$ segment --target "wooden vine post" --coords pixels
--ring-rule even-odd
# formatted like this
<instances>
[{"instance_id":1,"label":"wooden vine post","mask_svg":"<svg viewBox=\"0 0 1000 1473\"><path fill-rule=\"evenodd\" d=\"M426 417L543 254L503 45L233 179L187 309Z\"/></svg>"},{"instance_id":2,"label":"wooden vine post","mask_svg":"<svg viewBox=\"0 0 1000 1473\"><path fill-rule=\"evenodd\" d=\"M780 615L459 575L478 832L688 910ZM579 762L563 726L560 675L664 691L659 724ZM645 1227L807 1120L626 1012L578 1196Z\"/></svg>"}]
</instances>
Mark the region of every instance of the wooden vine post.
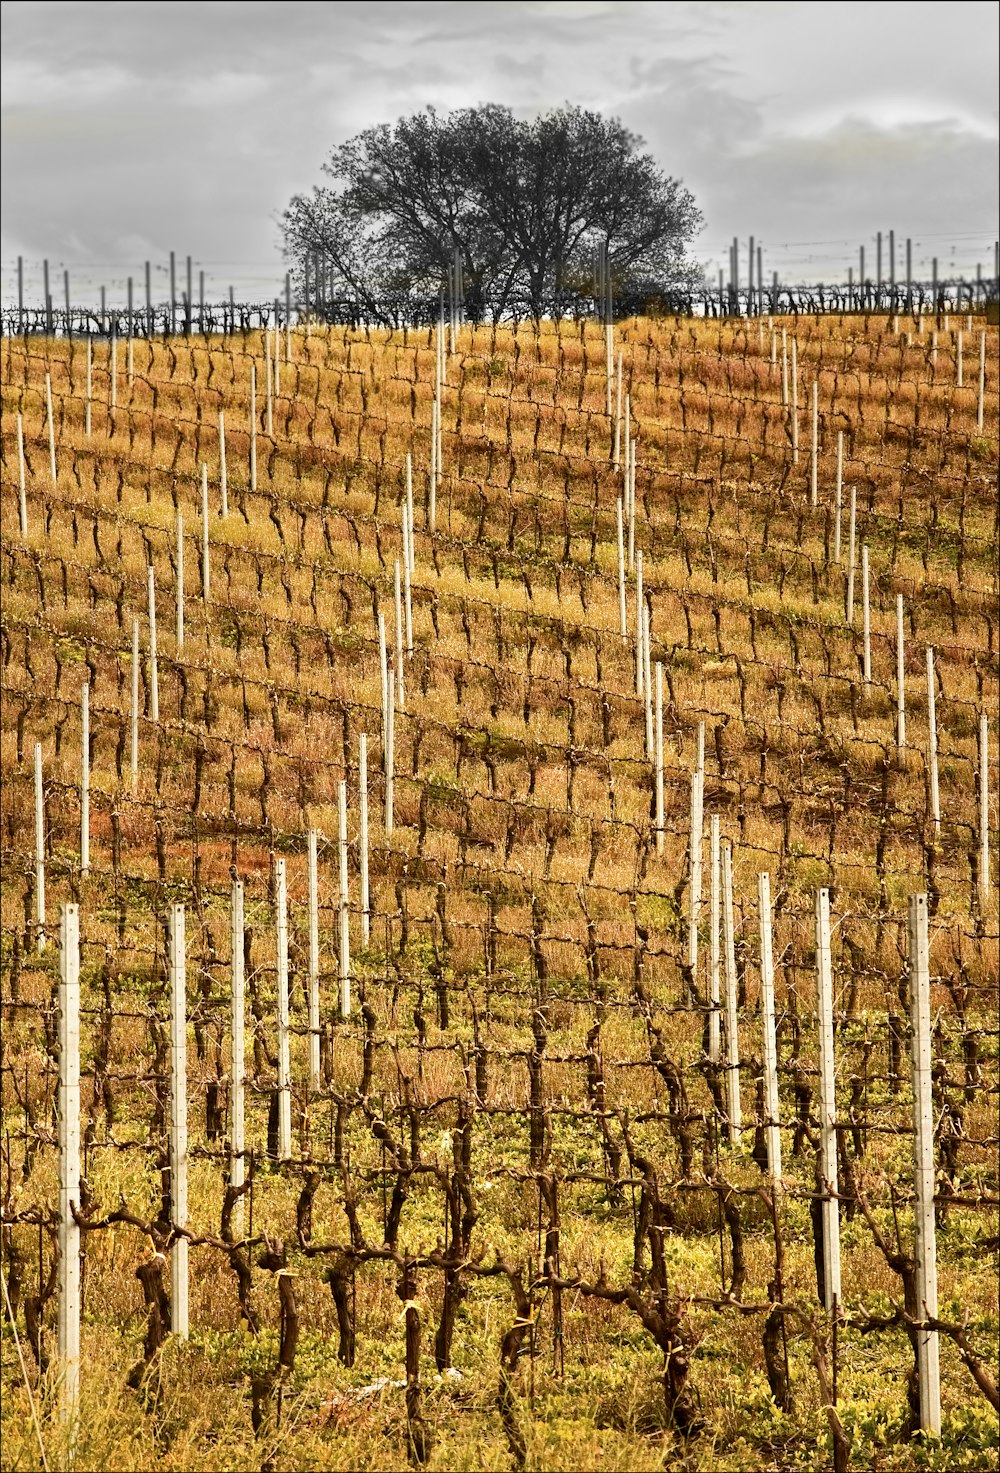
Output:
<instances>
[{"instance_id":1,"label":"wooden vine post","mask_svg":"<svg viewBox=\"0 0 1000 1473\"><path fill-rule=\"evenodd\" d=\"M287 904L286 862L283 857L275 859L276 904L277 976L278 1068L277 1150L278 1160L288 1160L291 1156L291 1100L290 1067Z\"/></svg>"},{"instance_id":2,"label":"wooden vine post","mask_svg":"<svg viewBox=\"0 0 1000 1473\"><path fill-rule=\"evenodd\" d=\"M642 625L643 671L643 681L645 724L644 735L646 759L655 759L654 716L654 704L652 674L650 660L650 616L648 604L643 604L641 612Z\"/></svg>"},{"instance_id":3,"label":"wooden vine post","mask_svg":"<svg viewBox=\"0 0 1000 1473\"><path fill-rule=\"evenodd\" d=\"M921 893L908 897L908 944L910 979L913 1081L914 1161L917 1313L923 1320L938 1317L935 1212L934 1118L927 895ZM941 1427L938 1332L926 1328L917 1334L917 1351L921 1429L939 1436Z\"/></svg>"},{"instance_id":4,"label":"wooden vine post","mask_svg":"<svg viewBox=\"0 0 1000 1473\"><path fill-rule=\"evenodd\" d=\"M869 559L867 542L862 547L862 598L863 620L863 678L866 685L871 683L871 634L870 611L869 582Z\"/></svg>"},{"instance_id":5,"label":"wooden vine post","mask_svg":"<svg viewBox=\"0 0 1000 1473\"><path fill-rule=\"evenodd\" d=\"M139 621L134 618L132 629L131 688L131 739L130 762L131 793L135 796L138 784L138 716L139 694Z\"/></svg>"},{"instance_id":6,"label":"wooden vine post","mask_svg":"<svg viewBox=\"0 0 1000 1473\"><path fill-rule=\"evenodd\" d=\"M412 475L412 458L411 453L407 451L406 460L406 503L407 525L407 559L411 576L415 570L414 517L414 509Z\"/></svg>"},{"instance_id":7,"label":"wooden vine post","mask_svg":"<svg viewBox=\"0 0 1000 1473\"><path fill-rule=\"evenodd\" d=\"M170 1201L172 1230L186 1229L188 1206L187 1076L185 918L184 905L176 904L171 907L169 918L169 963L171 1006L171 1066L170 1169ZM188 1338L188 1241L182 1233L176 1237L171 1248L171 1329L182 1339Z\"/></svg>"},{"instance_id":8,"label":"wooden vine post","mask_svg":"<svg viewBox=\"0 0 1000 1473\"><path fill-rule=\"evenodd\" d=\"M758 892L760 948L761 1012L762 1016L763 1044L765 1133L768 1169L776 1201L781 1189L781 1156L774 987L770 877L766 871L758 875Z\"/></svg>"},{"instance_id":9,"label":"wooden vine post","mask_svg":"<svg viewBox=\"0 0 1000 1473\"><path fill-rule=\"evenodd\" d=\"M438 390L437 438L437 471L439 485L443 474L443 391L446 381L446 358L443 331L439 336L439 367Z\"/></svg>"},{"instance_id":10,"label":"wooden vine post","mask_svg":"<svg viewBox=\"0 0 1000 1473\"><path fill-rule=\"evenodd\" d=\"M384 780L384 832L390 836L393 829L394 742L395 678L388 657L384 613L380 610L378 616L378 628L381 686L383 770Z\"/></svg>"},{"instance_id":11,"label":"wooden vine post","mask_svg":"<svg viewBox=\"0 0 1000 1473\"><path fill-rule=\"evenodd\" d=\"M798 385L797 339L793 334L792 343L791 368L792 382L791 386L792 408L791 428L792 436L793 464L797 466L799 462L799 408Z\"/></svg>"},{"instance_id":12,"label":"wooden vine post","mask_svg":"<svg viewBox=\"0 0 1000 1473\"><path fill-rule=\"evenodd\" d=\"M395 719L391 688L392 670L390 665L387 674L387 698L385 711L384 734L385 796L384 830L387 837L393 833L394 819L394 731Z\"/></svg>"},{"instance_id":13,"label":"wooden vine post","mask_svg":"<svg viewBox=\"0 0 1000 1473\"><path fill-rule=\"evenodd\" d=\"M265 333L265 358L266 376L265 399L265 431L268 438L273 440L272 387L272 360L271 331L269 327Z\"/></svg>"},{"instance_id":14,"label":"wooden vine post","mask_svg":"<svg viewBox=\"0 0 1000 1473\"><path fill-rule=\"evenodd\" d=\"M219 442L221 514L223 518L228 517L228 488L225 433L225 418L224 411L220 409L219 414Z\"/></svg>"},{"instance_id":15,"label":"wooden vine post","mask_svg":"<svg viewBox=\"0 0 1000 1473\"><path fill-rule=\"evenodd\" d=\"M626 641L628 633L627 622L624 534L622 497L619 497L617 503L617 542L619 609L621 636Z\"/></svg>"},{"instance_id":16,"label":"wooden vine post","mask_svg":"<svg viewBox=\"0 0 1000 1473\"><path fill-rule=\"evenodd\" d=\"M981 711L979 722L979 823L980 857L979 876L981 905L984 912L988 903L991 889L989 843L989 824L988 745L988 717L986 711Z\"/></svg>"},{"instance_id":17,"label":"wooden vine post","mask_svg":"<svg viewBox=\"0 0 1000 1473\"><path fill-rule=\"evenodd\" d=\"M388 654L384 612L380 609L378 615L378 634L381 687L380 685L383 746L387 735L388 709L390 698L388 667Z\"/></svg>"},{"instance_id":18,"label":"wooden vine post","mask_svg":"<svg viewBox=\"0 0 1000 1473\"><path fill-rule=\"evenodd\" d=\"M644 603L643 582L643 555L641 549L636 555L636 633L635 656L635 693L642 700L644 693L644 650L643 635L644 631L643 614Z\"/></svg>"},{"instance_id":19,"label":"wooden vine post","mask_svg":"<svg viewBox=\"0 0 1000 1473\"><path fill-rule=\"evenodd\" d=\"M208 471L207 464L202 462L201 489L202 551L202 591L203 601L207 604L210 597L210 550L209 527L208 484Z\"/></svg>"},{"instance_id":20,"label":"wooden vine post","mask_svg":"<svg viewBox=\"0 0 1000 1473\"><path fill-rule=\"evenodd\" d=\"M250 391L250 489L251 493L256 493L257 487L257 461L256 448L257 426L256 389L256 370L255 363L251 362L250 369L251 376Z\"/></svg>"},{"instance_id":21,"label":"wooden vine post","mask_svg":"<svg viewBox=\"0 0 1000 1473\"><path fill-rule=\"evenodd\" d=\"M413 651L413 629L411 575L409 514L405 502L402 510L403 576L405 619L405 643L407 656L412 657Z\"/></svg>"},{"instance_id":22,"label":"wooden vine post","mask_svg":"<svg viewBox=\"0 0 1000 1473\"><path fill-rule=\"evenodd\" d=\"M159 722L158 681L158 664L154 569L151 564L148 569L148 618L149 624L150 716L154 723Z\"/></svg>"},{"instance_id":23,"label":"wooden vine post","mask_svg":"<svg viewBox=\"0 0 1000 1473\"><path fill-rule=\"evenodd\" d=\"M273 389L275 401L280 393L280 366L281 358L280 349L281 337L277 314L276 319L273 340Z\"/></svg>"},{"instance_id":24,"label":"wooden vine post","mask_svg":"<svg viewBox=\"0 0 1000 1473\"><path fill-rule=\"evenodd\" d=\"M811 442L810 486L811 496L811 506L816 507L818 503L818 382L815 378L812 385Z\"/></svg>"},{"instance_id":25,"label":"wooden vine post","mask_svg":"<svg viewBox=\"0 0 1000 1473\"><path fill-rule=\"evenodd\" d=\"M634 437L629 443L629 472L627 476L627 493L629 493L629 569L635 569L635 460L639 445L638 440Z\"/></svg>"},{"instance_id":26,"label":"wooden vine post","mask_svg":"<svg viewBox=\"0 0 1000 1473\"><path fill-rule=\"evenodd\" d=\"M628 566L630 572L634 571L635 564L634 549L634 522L633 509L630 498L631 438L631 427L630 392L625 394L625 406L623 427L624 441L624 505L628 536Z\"/></svg>"},{"instance_id":27,"label":"wooden vine post","mask_svg":"<svg viewBox=\"0 0 1000 1473\"><path fill-rule=\"evenodd\" d=\"M722 847L722 913L724 940L723 949L726 989L726 1064L727 1106L730 1144L738 1145L741 1133L740 1059L738 1031L738 1001L733 892L732 847L726 840Z\"/></svg>"},{"instance_id":28,"label":"wooden vine post","mask_svg":"<svg viewBox=\"0 0 1000 1473\"><path fill-rule=\"evenodd\" d=\"M936 833L939 834L941 821L939 790L937 726L936 715L936 693L933 649L928 647L926 651L928 719L928 747L929 779L931 814Z\"/></svg>"},{"instance_id":29,"label":"wooden vine post","mask_svg":"<svg viewBox=\"0 0 1000 1473\"><path fill-rule=\"evenodd\" d=\"M663 671L661 662L657 660L655 667L655 799L656 844L658 854L662 855L664 850L664 821L665 817L664 798L664 758L663 735Z\"/></svg>"},{"instance_id":30,"label":"wooden vine post","mask_svg":"<svg viewBox=\"0 0 1000 1473\"><path fill-rule=\"evenodd\" d=\"M834 549L834 562L839 565L841 558L841 526L843 483L843 430L837 430L837 450L835 496Z\"/></svg>"},{"instance_id":31,"label":"wooden vine post","mask_svg":"<svg viewBox=\"0 0 1000 1473\"><path fill-rule=\"evenodd\" d=\"M856 549L856 486L852 484L850 488L849 546L848 553L848 566L846 604L846 617L848 625L853 627L854 623Z\"/></svg>"},{"instance_id":32,"label":"wooden vine post","mask_svg":"<svg viewBox=\"0 0 1000 1473\"><path fill-rule=\"evenodd\" d=\"M245 1180L244 1150L245 1146L245 1008L244 895L242 883L234 878L231 887L231 1017L232 1039L230 1095L231 1107L230 1132L230 1186L241 1189ZM233 1209L232 1228L236 1240L243 1238L244 1220L243 1195L236 1198Z\"/></svg>"},{"instance_id":33,"label":"wooden vine post","mask_svg":"<svg viewBox=\"0 0 1000 1473\"><path fill-rule=\"evenodd\" d=\"M56 487L57 477L54 426L51 385L51 377L47 371L45 376L46 394L46 407L50 462L51 481L53 489Z\"/></svg>"},{"instance_id":34,"label":"wooden vine post","mask_svg":"<svg viewBox=\"0 0 1000 1473\"><path fill-rule=\"evenodd\" d=\"M80 863L81 875L85 876L89 872L90 860L90 742L89 699L89 682L85 682L81 688L81 816L80 839Z\"/></svg>"},{"instance_id":35,"label":"wooden vine post","mask_svg":"<svg viewBox=\"0 0 1000 1473\"><path fill-rule=\"evenodd\" d=\"M635 564L635 545L636 514L635 507L636 475L637 439L633 438L630 443L629 456L628 484L629 528L629 558L630 570Z\"/></svg>"},{"instance_id":36,"label":"wooden vine post","mask_svg":"<svg viewBox=\"0 0 1000 1473\"><path fill-rule=\"evenodd\" d=\"M605 368L606 390L606 415L610 421L612 413L613 375L614 353L613 324L609 317L605 325Z\"/></svg>"},{"instance_id":37,"label":"wooden vine post","mask_svg":"<svg viewBox=\"0 0 1000 1473\"><path fill-rule=\"evenodd\" d=\"M394 564L394 591L396 680L398 708L401 712L405 711L405 694L403 660L404 638L402 583L400 559L395 559Z\"/></svg>"},{"instance_id":38,"label":"wooden vine post","mask_svg":"<svg viewBox=\"0 0 1000 1473\"><path fill-rule=\"evenodd\" d=\"M127 381L130 403L132 399L134 382L134 326L133 303L133 278L129 276L127 282L128 299L127 332L127 362L126 367Z\"/></svg>"},{"instance_id":39,"label":"wooden vine post","mask_svg":"<svg viewBox=\"0 0 1000 1473\"><path fill-rule=\"evenodd\" d=\"M27 538L28 532L26 498L26 481L22 414L18 412L16 418L16 426L18 457L19 498L19 518L20 534L23 541Z\"/></svg>"},{"instance_id":40,"label":"wooden vine post","mask_svg":"<svg viewBox=\"0 0 1000 1473\"><path fill-rule=\"evenodd\" d=\"M69 903L61 906L59 970L59 1221L58 1346L61 1379L60 1412L63 1421L70 1426L70 1446L74 1445L79 1395L80 1343L81 1233L73 1212L80 1204L80 957L78 905Z\"/></svg>"},{"instance_id":41,"label":"wooden vine post","mask_svg":"<svg viewBox=\"0 0 1000 1473\"><path fill-rule=\"evenodd\" d=\"M176 519L176 570L175 589L176 623L175 636L177 654L183 653L185 628L184 613L184 563L183 520L182 513L178 511Z\"/></svg>"},{"instance_id":42,"label":"wooden vine post","mask_svg":"<svg viewBox=\"0 0 1000 1473\"><path fill-rule=\"evenodd\" d=\"M906 744L905 677L904 615L902 594L897 594L896 605L896 672L897 694L897 714L896 731L897 747L902 751Z\"/></svg>"},{"instance_id":43,"label":"wooden vine post","mask_svg":"<svg viewBox=\"0 0 1000 1473\"><path fill-rule=\"evenodd\" d=\"M439 403L437 395L437 382L435 382L435 389L431 411L431 456L426 515L426 524L428 532L433 536L436 530L436 501L438 476L439 430Z\"/></svg>"},{"instance_id":44,"label":"wooden vine post","mask_svg":"<svg viewBox=\"0 0 1000 1473\"><path fill-rule=\"evenodd\" d=\"M825 1308L828 1314L837 1316L841 1293L839 1203L837 1198L838 1186L837 1123L835 1093L833 990L829 889L819 888L816 898L816 960L818 1003L820 1098L820 1168L823 1181L822 1222Z\"/></svg>"}]
</instances>

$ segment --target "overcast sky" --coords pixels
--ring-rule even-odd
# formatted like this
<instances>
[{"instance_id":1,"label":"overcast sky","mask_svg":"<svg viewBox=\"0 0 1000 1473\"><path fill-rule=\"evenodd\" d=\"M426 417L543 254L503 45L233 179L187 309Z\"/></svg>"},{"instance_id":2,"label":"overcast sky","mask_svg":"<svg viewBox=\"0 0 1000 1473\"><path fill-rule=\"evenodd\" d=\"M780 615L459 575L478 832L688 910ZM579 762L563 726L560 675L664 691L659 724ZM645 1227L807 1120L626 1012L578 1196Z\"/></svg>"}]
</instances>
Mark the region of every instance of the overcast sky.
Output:
<instances>
[{"instance_id":1,"label":"overcast sky","mask_svg":"<svg viewBox=\"0 0 1000 1473\"><path fill-rule=\"evenodd\" d=\"M57 269L66 265L80 299L103 280L117 297L127 272L141 280L143 260L191 253L211 284L269 296L283 273L276 217L292 194L324 181L319 168L332 147L365 127L420 110L497 101L525 116L568 101L618 116L645 140L660 164L692 190L707 222L693 253L711 267L722 262L731 236L754 234L764 247L765 267L787 278L839 279L878 229L913 237L916 263L939 255L942 271L991 268L998 213L998 4L974 0L751 3L585 0L511 0L507 3L268 3L51 3L5 0L2 6L2 273L4 301L11 301L19 252L31 282L46 254Z\"/></svg>"}]
</instances>

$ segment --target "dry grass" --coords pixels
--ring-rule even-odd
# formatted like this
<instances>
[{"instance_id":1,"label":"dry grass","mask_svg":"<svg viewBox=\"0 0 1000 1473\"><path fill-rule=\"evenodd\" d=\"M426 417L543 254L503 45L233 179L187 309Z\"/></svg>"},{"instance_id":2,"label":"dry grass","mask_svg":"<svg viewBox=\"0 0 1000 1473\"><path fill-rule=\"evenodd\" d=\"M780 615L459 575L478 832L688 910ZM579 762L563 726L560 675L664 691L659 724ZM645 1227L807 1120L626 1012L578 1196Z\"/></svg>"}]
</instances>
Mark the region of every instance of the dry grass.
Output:
<instances>
[{"instance_id":1,"label":"dry grass","mask_svg":"<svg viewBox=\"0 0 1000 1473\"><path fill-rule=\"evenodd\" d=\"M526 1132L532 1008L549 1008L543 1083L560 1192L562 1272L627 1283L633 1256L632 1191L616 1202L594 1181L607 1164L587 1090L587 1034L600 1016L606 1107L654 1165L676 1219L664 1242L671 1290L686 1299L719 1294L719 1230L702 1173L714 1167L700 1015L680 1008L690 779L697 722L706 722L706 807L733 841L742 983L743 1111L752 1119L758 1062L756 873L772 873L779 1008L800 1018L803 1062L815 1068L812 906L816 886L832 885L842 1113L863 1075L867 1149L856 1169L884 1229L892 1224L889 1183L900 1185L908 1240L909 1092L889 1089L887 1013L899 1013L906 894L930 889L942 1100L962 1112L959 1190L996 1197L996 907L983 915L978 890L977 713L997 709L996 397L977 430L975 388L954 388L953 343L892 335L882 319L789 321L799 340L800 456L795 466L766 327L634 320L618 327L638 449L636 548L642 548L654 651L665 672L666 830L662 855L651 841L651 773L634 686L634 646L619 637L615 503L601 337L593 327L462 331L444 394L444 468L434 537L424 525L434 353L427 334L297 333L265 437L262 341L136 345L134 385L119 362L117 412L110 412L105 345L95 345L93 434L85 436L83 344L3 342L3 995L4 1213L29 1294L38 1242L24 1215L55 1201L54 1066L43 1028L53 997L53 954L32 952L32 743L44 747L50 919L60 899L79 898L84 948L86 1175L102 1211L124 1198L140 1217L158 1209L149 1012L163 1014L161 915L170 898L188 902L192 1231L217 1233L226 1153L204 1134L208 1085L228 1099L228 880L232 863L246 882L259 1047L249 1046L248 1144L264 1150L274 1042L273 854L287 856L291 910L295 1155L329 1158L336 1096L356 1102L365 1030L336 1024L336 785L349 781L355 983L376 1015L370 1108L390 1119L406 1085L421 1116L424 1160L448 1165L452 1130L476 1013L489 1079L474 1125L475 1253L540 1263L542 1223ZM147 1248L133 1227L92 1233L86 1246L82 1468L390 1467L407 1457L402 1390L353 1395L380 1377L403 1377L403 1326L394 1270L374 1262L357 1273L358 1361L349 1372L337 1361L335 1309L318 1260L293 1246L300 1168L259 1174L253 1227L290 1241L302 1330L295 1374L259 1438L250 1431L248 1376L277 1359L277 1297L270 1274L254 1272L262 1336L240 1332L234 1277L217 1251L191 1249L191 1342L164 1347L155 1406L124 1387L146 1324L135 1269ZM756 1469L826 1467L828 1437L804 1336L790 1337L795 1414L777 1413L768 1391L759 1322L692 1303L685 1312L706 1428L685 1446L665 1427L658 1351L626 1308L564 1295L564 1375L554 1373L552 1303L540 1287L536 1354L518 1375L528 1467ZM841 1333L839 1400L858 1466L981 1468L996 1434L953 1345L942 1346L946 1441L938 1453L900 1441L909 1350L902 1335ZM419 1275L432 1468L509 1468L496 1401L499 1345L515 1314L503 1280L475 1279L460 1312L452 1355L463 1379L435 1383L432 1355L442 1282ZM405 663L407 709L396 718L396 830L382 833L376 609L391 627L406 453L415 465L414 655ZM998 1318L982 1255L995 1254L996 1210L954 1207L938 1236L942 1315L968 1314L978 1349L993 1358ZM305 1098L305 841L319 829L323 1014L334 1026L323 1095ZM872 684L861 679L860 569L854 628L844 622L848 503L840 565L833 561L836 431L872 567ZM786 1134L785 1299L815 1310L809 1146L793 1157ZM752 1127L721 1166L742 1197L750 1301L761 1302L775 1268L771 1230L757 1200ZM682 1189L680 1156L633 979L640 977L696 1116L693 1183ZM844 1224L844 1302L875 1312L901 1293L859 1214ZM355 1102L347 1132L364 1236L382 1243L381 1152ZM357 950L357 748L369 733L373 946ZM422 1255L444 1234L440 1186L417 1175L403 1213L400 1249ZM35 1466L24 1389L4 1337L4 1467ZM80 685L89 679L93 743L90 875L78 865ZM928 822L925 647L935 648L942 828ZM128 710L132 618L144 640L140 783L129 791ZM346 1239L340 1173L325 1172L312 1210L315 1241ZM907 751L895 749L895 594L907 605ZM145 569L152 562L158 591L160 722L149 721ZM200 598L200 463L209 466L211 599ZM173 638L176 513L185 519L185 643ZM819 506L809 506L809 393L815 375L820 405ZM28 537L18 534L15 410L26 424ZM250 356L258 362L257 494L247 486ZM230 515L219 516L218 409L226 411ZM58 483L49 485L44 373L55 396ZM783 1118L794 1119L789 1016L781 1030ZM54 1421L45 1420L51 1465L66 1466ZM98 1023L109 998L114 1016L102 1059ZM987 339L988 383L997 383L996 332ZM991 778L991 853L997 873L995 778Z\"/></svg>"}]
</instances>

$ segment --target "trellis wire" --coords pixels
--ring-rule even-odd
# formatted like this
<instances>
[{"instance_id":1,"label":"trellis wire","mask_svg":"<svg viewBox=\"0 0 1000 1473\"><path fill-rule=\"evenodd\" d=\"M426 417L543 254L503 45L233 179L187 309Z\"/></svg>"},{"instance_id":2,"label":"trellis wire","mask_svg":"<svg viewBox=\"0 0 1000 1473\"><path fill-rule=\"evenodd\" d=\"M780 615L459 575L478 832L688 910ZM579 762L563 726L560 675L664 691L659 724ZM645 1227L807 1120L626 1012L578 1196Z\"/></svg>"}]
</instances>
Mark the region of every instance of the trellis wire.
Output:
<instances>
[{"instance_id":1,"label":"trellis wire","mask_svg":"<svg viewBox=\"0 0 1000 1473\"><path fill-rule=\"evenodd\" d=\"M723 949L726 984L726 1064L727 1108L731 1143L735 1145L739 1143L742 1123L741 1114L740 1061L738 1022L738 992L735 950L735 934L733 892L732 848L728 840L722 843L722 916L724 935Z\"/></svg>"},{"instance_id":2,"label":"trellis wire","mask_svg":"<svg viewBox=\"0 0 1000 1473\"><path fill-rule=\"evenodd\" d=\"M80 865L81 875L86 875L90 865L90 732L89 709L89 683L84 682L81 688L81 777L80 790L81 806L80 829Z\"/></svg>"},{"instance_id":3,"label":"trellis wire","mask_svg":"<svg viewBox=\"0 0 1000 1473\"><path fill-rule=\"evenodd\" d=\"M289 1028L288 935L286 869L285 858L276 858L275 864L277 951L278 1041L277 1149L278 1160L288 1160L291 1155L291 1094Z\"/></svg>"},{"instance_id":4,"label":"trellis wire","mask_svg":"<svg viewBox=\"0 0 1000 1473\"><path fill-rule=\"evenodd\" d=\"M928 734L929 792L931 815L936 831L940 830L941 819L939 791L937 722L936 717L936 687L933 649L928 647L926 652L928 720Z\"/></svg>"},{"instance_id":5,"label":"trellis wire","mask_svg":"<svg viewBox=\"0 0 1000 1473\"><path fill-rule=\"evenodd\" d=\"M346 782L341 780L338 789L339 879L339 948L340 994L339 1008L341 1019L346 1020L351 1014L351 960L349 934L348 844Z\"/></svg>"},{"instance_id":6,"label":"trellis wire","mask_svg":"<svg viewBox=\"0 0 1000 1473\"><path fill-rule=\"evenodd\" d=\"M315 1094L320 1088L320 982L317 836L316 828L309 828L307 835L308 942L308 1015L309 1037L309 1089Z\"/></svg>"}]
</instances>

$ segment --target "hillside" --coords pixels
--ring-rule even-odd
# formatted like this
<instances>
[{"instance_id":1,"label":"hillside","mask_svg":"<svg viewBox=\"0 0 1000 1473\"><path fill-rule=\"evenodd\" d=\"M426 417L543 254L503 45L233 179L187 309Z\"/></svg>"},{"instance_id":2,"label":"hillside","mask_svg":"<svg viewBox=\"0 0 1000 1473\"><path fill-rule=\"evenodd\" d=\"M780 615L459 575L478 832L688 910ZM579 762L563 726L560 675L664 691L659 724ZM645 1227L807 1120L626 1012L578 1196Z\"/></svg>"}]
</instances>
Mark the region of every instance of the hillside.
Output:
<instances>
[{"instance_id":1,"label":"hillside","mask_svg":"<svg viewBox=\"0 0 1000 1473\"><path fill-rule=\"evenodd\" d=\"M981 322L819 316L757 321L630 320L616 325L612 353L595 323L388 333L317 328L263 335L116 344L43 338L2 341L3 1261L34 1396L56 1347L58 931L60 903L80 905L84 1212L79 1467L154 1468L496 1468L799 1469L850 1467L978 1469L996 1457L996 1416L969 1366L995 1367L997 1242L997 334ZM914 1170L908 898L918 893L929 910L939 1319L941 1364L942 1445L925 1450L905 1433L911 1342L900 1308L912 1263ZM161 1339L171 1286L171 1078L169 916L185 906L190 1336ZM230 1190L234 1125L232 881L243 882L246 1081L243 1195ZM836 1131L821 1110L816 906L820 888L830 902ZM3 1466L35 1466L38 1454L21 1367L4 1333ZM823 1303L824 1139L839 1163L841 1288L835 1330ZM35 743L43 779L45 920L38 926ZM82 686L89 719L88 867L81 867ZM780 1189L768 1158L771 1084L779 1092ZM773 971L776 1058L770 1066L761 977ZM310 831L316 833L316 931L310 943ZM52 1467L62 1432L51 1418L41 1427ZM17 415L25 454L22 532Z\"/></svg>"}]
</instances>

